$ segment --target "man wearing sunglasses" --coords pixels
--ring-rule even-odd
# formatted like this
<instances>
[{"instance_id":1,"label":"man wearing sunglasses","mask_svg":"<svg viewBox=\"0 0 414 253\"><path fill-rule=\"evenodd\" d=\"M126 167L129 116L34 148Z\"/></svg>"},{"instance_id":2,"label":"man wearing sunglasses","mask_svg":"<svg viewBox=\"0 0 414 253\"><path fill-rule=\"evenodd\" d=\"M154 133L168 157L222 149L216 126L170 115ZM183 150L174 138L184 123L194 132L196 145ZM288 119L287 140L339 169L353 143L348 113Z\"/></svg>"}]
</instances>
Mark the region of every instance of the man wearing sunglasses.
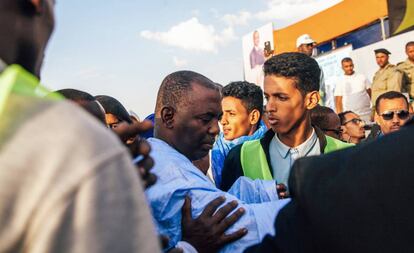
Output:
<instances>
[{"instance_id":1,"label":"man wearing sunglasses","mask_svg":"<svg viewBox=\"0 0 414 253\"><path fill-rule=\"evenodd\" d=\"M346 111L344 112L338 114L338 115L340 119L342 132L341 135L341 139L346 142L351 143L357 144L361 142L361 141L365 139L365 131L364 127L365 125L365 121L360 118L360 116L355 113L351 111Z\"/></svg>"},{"instance_id":2,"label":"man wearing sunglasses","mask_svg":"<svg viewBox=\"0 0 414 253\"><path fill-rule=\"evenodd\" d=\"M376 123L380 126L381 130L381 135L386 135L393 132L400 130L400 127L404 125L409 119L409 105L406 97L402 93L394 91L389 91L379 96L376 101L375 111L375 119Z\"/></svg>"}]
</instances>

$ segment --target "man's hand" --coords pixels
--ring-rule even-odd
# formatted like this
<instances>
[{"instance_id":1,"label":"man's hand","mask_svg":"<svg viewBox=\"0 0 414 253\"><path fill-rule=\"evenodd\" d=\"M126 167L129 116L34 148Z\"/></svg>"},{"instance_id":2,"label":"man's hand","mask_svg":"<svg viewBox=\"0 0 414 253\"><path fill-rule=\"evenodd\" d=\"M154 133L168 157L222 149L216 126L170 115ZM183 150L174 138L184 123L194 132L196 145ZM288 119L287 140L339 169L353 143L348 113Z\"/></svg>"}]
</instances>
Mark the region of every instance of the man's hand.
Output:
<instances>
[{"instance_id":1,"label":"man's hand","mask_svg":"<svg viewBox=\"0 0 414 253\"><path fill-rule=\"evenodd\" d=\"M278 195L279 199L284 199L289 197L287 190L287 186L282 183L278 184L276 184L276 188Z\"/></svg>"},{"instance_id":2,"label":"man's hand","mask_svg":"<svg viewBox=\"0 0 414 253\"><path fill-rule=\"evenodd\" d=\"M199 253L210 252L215 252L227 244L235 241L243 237L248 232L246 228L243 228L231 234L225 234L225 231L236 222L237 222L246 211L242 208L237 209L234 213L227 217L239 204L235 201L230 202L217 210L218 207L225 202L225 197L219 197L210 202L205 208L199 217L195 219L192 218L191 207L191 198L186 197L182 210L182 241L185 241L191 244Z\"/></svg>"},{"instance_id":3,"label":"man's hand","mask_svg":"<svg viewBox=\"0 0 414 253\"><path fill-rule=\"evenodd\" d=\"M156 176L150 172L151 167L152 168L154 163L152 158L149 155L151 148L147 141L139 136L138 134L147 131L153 127L151 121L145 121L141 122L136 122L132 124L122 123L112 130L118 135L121 140L128 148L133 158L140 156L142 156L142 158L136 165L140 176L144 183L144 187L146 188L154 184L156 180Z\"/></svg>"}]
</instances>

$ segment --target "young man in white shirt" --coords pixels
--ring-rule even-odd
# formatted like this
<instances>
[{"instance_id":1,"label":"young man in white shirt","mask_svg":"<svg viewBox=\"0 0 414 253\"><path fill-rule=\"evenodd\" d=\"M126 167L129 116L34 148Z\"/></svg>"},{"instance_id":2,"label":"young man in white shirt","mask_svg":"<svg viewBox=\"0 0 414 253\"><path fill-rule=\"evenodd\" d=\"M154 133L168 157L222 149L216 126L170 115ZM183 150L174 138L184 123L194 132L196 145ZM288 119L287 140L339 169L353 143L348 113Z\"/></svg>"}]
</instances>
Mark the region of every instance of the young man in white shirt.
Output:
<instances>
[{"instance_id":1,"label":"young man in white shirt","mask_svg":"<svg viewBox=\"0 0 414 253\"><path fill-rule=\"evenodd\" d=\"M340 82L336 86L334 94L335 100L336 111L338 114L345 111L352 111L359 115L362 119L366 121L370 121L371 109L371 104L370 100L371 94L371 85L367 78L362 74L355 73L354 69L354 65L352 59L346 56L341 62L342 68L344 72L344 76Z\"/></svg>"}]
</instances>

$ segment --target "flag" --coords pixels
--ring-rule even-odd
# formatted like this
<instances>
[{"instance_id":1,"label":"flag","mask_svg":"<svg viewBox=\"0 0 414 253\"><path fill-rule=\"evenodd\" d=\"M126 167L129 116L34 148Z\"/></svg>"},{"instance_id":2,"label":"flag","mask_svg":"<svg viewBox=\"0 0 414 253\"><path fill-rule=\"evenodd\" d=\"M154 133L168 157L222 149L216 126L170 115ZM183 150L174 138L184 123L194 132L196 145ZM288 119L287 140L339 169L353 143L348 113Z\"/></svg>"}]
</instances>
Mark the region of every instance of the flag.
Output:
<instances>
[{"instance_id":1,"label":"flag","mask_svg":"<svg viewBox=\"0 0 414 253\"><path fill-rule=\"evenodd\" d=\"M389 26L391 36L396 35L400 33L409 31L414 29L414 0L387 0L388 6Z\"/></svg>"}]
</instances>

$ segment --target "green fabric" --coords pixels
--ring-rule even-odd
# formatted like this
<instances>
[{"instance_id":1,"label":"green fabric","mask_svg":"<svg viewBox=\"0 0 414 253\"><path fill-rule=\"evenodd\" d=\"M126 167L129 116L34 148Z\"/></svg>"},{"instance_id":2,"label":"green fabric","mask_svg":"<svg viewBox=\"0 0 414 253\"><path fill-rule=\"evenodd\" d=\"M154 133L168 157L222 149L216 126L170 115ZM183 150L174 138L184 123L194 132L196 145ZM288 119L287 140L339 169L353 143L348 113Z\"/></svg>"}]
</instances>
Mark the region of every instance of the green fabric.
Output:
<instances>
[{"instance_id":1,"label":"green fabric","mask_svg":"<svg viewBox=\"0 0 414 253\"><path fill-rule=\"evenodd\" d=\"M252 179L256 179L273 180L270 170L266 156L259 140L247 141L243 144L241 148L241 152L240 156L242 168L244 176L248 177ZM324 154L350 147L354 146L354 144L349 144L325 135L327 143L324 150Z\"/></svg>"},{"instance_id":2,"label":"green fabric","mask_svg":"<svg viewBox=\"0 0 414 253\"><path fill-rule=\"evenodd\" d=\"M324 154L325 154L339 150L350 147L354 146L354 144L346 143L331 137L325 135L327 143L327 144L324 150Z\"/></svg>"},{"instance_id":3,"label":"green fabric","mask_svg":"<svg viewBox=\"0 0 414 253\"><path fill-rule=\"evenodd\" d=\"M64 98L60 94L56 93L51 93L48 89L41 85L38 79L30 73L18 65L11 65L4 70L0 75L0 117L4 111L7 104L7 100L12 93L23 96L30 97L34 97L43 98L51 100L59 100Z\"/></svg>"},{"instance_id":4,"label":"green fabric","mask_svg":"<svg viewBox=\"0 0 414 253\"><path fill-rule=\"evenodd\" d=\"M270 168L269 168L265 153L263 150L259 140L247 141L243 143L241 150L240 158L244 176L248 177L252 179L257 179L272 180L273 178L270 172Z\"/></svg>"}]
</instances>

